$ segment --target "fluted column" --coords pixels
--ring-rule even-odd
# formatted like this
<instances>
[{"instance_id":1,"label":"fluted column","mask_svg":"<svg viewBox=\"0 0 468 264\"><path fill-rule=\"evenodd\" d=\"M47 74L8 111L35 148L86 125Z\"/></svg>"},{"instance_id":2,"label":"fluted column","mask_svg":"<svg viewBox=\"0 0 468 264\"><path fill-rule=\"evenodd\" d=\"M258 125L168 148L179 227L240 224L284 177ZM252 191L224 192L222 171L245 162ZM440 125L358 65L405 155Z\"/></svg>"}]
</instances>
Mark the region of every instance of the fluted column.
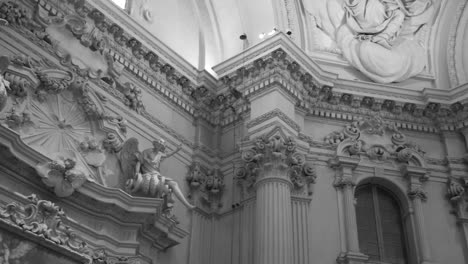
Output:
<instances>
[{"instance_id":1,"label":"fluted column","mask_svg":"<svg viewBox=\"0 0 468 264\"><path fill-rule=\"evenodd\" d=\"M425 225L423 210L423 202L427 200L427 196L426 192L422 189L422 183L428 179L426 170L422 168L417 167L413 167L407 166L404 171L409 182L409 189L408 196L412 201L413 211L414 209L415 232L417 237L420 263L423 264L428 264L433 263L432 260L431 251Z\"/></svg>"},{"instance_id":2,"label":"fluted column","mask_svg":"<svg viewBox=\"0 0 468 264\"><path fill-rule=\"evenodd\" d=\"M271 138L261 137L256 139L253 147L243 150L242 157L246 165L237 172L238 176L246 182L251 182L256 192L256 209L254 248L254 264L278 264L293 263L293 221L292 212L291 191L294 186L294 182L301 178L304 183L312 183L314 178L311 173L310 166L305 166L305 159L304 155L296 152L296 144L294 140L290 138L284 139L281 136L277 135Z\"/></svg>"},{"instance_id":3,"label":"fluted column","mask_svg":"<svg viewBox=\"0 0 468 264\"><path fill-rule=\"evenodd\" d=\"M261 179L255 185L257 197L256 206L256 223L255 246L255 264L271 264L292 263L292 242L292 221L291 200L290 196L292 183L285 177L287 173L285 169L269 168L265 168L261 174ZM281 167L281 164L275 164L270 167Z\"/></svg>"}]
</instances>

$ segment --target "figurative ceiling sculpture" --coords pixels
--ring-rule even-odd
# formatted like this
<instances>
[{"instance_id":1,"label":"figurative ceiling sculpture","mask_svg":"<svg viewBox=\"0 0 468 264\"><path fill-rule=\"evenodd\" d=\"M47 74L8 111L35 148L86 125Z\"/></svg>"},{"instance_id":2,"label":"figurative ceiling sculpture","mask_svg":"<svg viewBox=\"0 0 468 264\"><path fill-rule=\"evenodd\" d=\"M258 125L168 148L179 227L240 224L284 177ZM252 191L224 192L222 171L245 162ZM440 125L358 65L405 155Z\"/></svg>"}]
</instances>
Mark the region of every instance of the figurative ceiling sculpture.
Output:
<instances>
[{"instance_id":1,"label":"figurative ceiling sculpture","mask_svg":"<svg viewBox=\"0 0 468 264\"><path fill-rule=\"evenodd\" d=\"M424 36L435 12L435 6L432 0L417 0L413 1L401 0L330 0L317 9L327 9L319 11L312 9L316 4L317 0L304 1L307 11L318 28L329 37L329 39L336 48L349 63L375 82L386 83L403 81L422 72L426 66L426 49L424 45Z\"/></svg>"}]
</instances>

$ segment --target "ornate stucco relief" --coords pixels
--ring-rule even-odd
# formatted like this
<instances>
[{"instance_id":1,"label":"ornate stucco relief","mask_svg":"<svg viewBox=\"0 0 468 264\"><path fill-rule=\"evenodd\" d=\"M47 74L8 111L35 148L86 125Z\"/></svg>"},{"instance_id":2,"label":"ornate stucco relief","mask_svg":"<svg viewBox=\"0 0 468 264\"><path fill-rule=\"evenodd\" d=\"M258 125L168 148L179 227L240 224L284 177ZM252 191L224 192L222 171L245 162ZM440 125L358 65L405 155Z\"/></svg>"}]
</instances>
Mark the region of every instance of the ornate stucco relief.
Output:
<instances>
[{"instance_id":1,"label":"ornate stucco relief","mask_svg":"<svg viewBox=\"0 0 468 264\"><path fill-rule=\"evenodd\" d=\"M27 236L35 237L41 243L49 243L54 244L58 247L66 251L70 251L85 260L90 259L89 255L90 251L86 242L75 233L69 226L64 223L66 216L64 212L61 208L50 201L38 199L34 194L26 198L30 201L25 204L11 203L4 206L0 207L0 221L14 228L26 233Z\"/></svg>"},{"instance_id":2,"label":"ornate stucco relief","mask_svg":"<svg viewBox=\"0 0 468 264\"><path fill-rule=\"evenodd\" d=\"M113 131L115 136L124 139L126 127L122 119L108 114L104 106L105 99L90 89L88 84L85 80L71 72L58 69L45 60L38 60L25 56L15 56L11 58L2 56L2 60L7 62L8 66L4 75L10 84L7 90L7 100L0 114L3 124L18 133L25 144L53 160L47 163L38 165L37 169L45 184L53 188L58 196L68 196L87 180L94 181L104 184L105 173L101 167L107 159L100 145L100 138L104 136L104 130Z\"/></svg>"},{"instance_id":3,"label":"ornate stucco relief","mask_svg":"<svg viewBox=\"0 0 468 264\"><path fill-rule=\"evenodd\" d=\"M377 116L373 116L357 120L347 124L342 131L336 131L331 133L325 137L324 141L328 144L336 146L336 152L338 156L359 157L364 156L375 162L389 162L390 160L414 166L425 166L426 163L423 157L424 151L417 145L409 141L405 135L399 131L397 127L394 123L386 121Z\"/></svg>"},{"instance_id":4,"label":"ornate stucco relief","mask_svg":"<svg viewBox=\"0 0 468 264\"><path fill-rule=\"evenodd\" d=\"M199 162L195 162L189 166L189 171L186 180L189 186L189 192L188 197L196 204L200 203L202 205L208 208L209 210L214 212L217 211L223 207L223 202L222 200L225 189L224 177L219 169L212 169L202 166Z\"/></svg>"},{"instance_id":5,"label":"ornate stucco relief","mask_svg":"<svg viewBox=\"0 0 468 264\"><path fill-rule=\"evenodd\" d=\"M350 1L335 0L329 1L322 7L327 10L321 13L313 9L314 5L320 5L311 1L305 1L306 7L312 10L307 10L308 15L312 15L316 27L323 31L340 50L344 58L352 65L372 80L381 83L399 82L414 76L422 72L426 66L427 61L426 46L422 43L426 42L426 32L430 26L436 8L432 1L422 0L408 2L399 0L387 1L374 0L370 1Z\"/></svg>"}]
</instances>

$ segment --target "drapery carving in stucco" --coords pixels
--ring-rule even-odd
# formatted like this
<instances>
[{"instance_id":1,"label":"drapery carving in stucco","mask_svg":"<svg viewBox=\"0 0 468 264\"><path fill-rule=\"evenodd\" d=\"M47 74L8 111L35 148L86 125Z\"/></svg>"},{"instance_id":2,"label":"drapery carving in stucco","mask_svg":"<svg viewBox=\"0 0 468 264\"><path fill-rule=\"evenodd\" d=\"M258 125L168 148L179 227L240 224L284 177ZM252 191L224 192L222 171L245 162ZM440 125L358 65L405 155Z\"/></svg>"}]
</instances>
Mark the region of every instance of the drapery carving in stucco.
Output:
<instances>
[{"instance_id":1,"label":"drapery carving in stucco","mask_svg":"<svg viewBox=\"0 0 468 264\"><path fill-rule=\"evenodd\" d=\"M308 15L310 15L314 25L322 31L349 63L369 78L377 82L386 83L403 81L422 72L426 66L426 59L425 35L433 19L435 8L433 1L427 0L406 1L402 0L372 0L368 1L360 0L332 0L324 2L313 0L304 0Z\"/></svg>"}]
</instances>

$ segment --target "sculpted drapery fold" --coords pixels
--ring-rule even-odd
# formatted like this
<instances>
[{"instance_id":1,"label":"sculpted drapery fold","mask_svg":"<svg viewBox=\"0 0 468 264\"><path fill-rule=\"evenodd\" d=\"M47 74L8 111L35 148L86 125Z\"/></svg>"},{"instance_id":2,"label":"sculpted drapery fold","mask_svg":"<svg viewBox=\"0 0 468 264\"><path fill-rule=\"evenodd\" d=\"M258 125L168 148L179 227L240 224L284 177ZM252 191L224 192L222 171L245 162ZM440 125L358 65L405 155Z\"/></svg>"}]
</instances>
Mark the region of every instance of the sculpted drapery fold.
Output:
<instances>
[{"instance_id":1,"label":"sculpted drapery fold","mask_svg":"<svg viewBox=\"0 0 468 264\"><path fill-rule=\"evenodd\" d=\"M319 19L315 17L316 25L329 35L341 52L344 58L353 66L374 81L381 83L400 82L412 77L422 72L426 66L426 50L420 35L423 27L429 23L434 13L434 7L431 0L404 1L400 0L331 0L326 3L327 13L325 20L323 13Z\"/></svg>"}]
</instances>

